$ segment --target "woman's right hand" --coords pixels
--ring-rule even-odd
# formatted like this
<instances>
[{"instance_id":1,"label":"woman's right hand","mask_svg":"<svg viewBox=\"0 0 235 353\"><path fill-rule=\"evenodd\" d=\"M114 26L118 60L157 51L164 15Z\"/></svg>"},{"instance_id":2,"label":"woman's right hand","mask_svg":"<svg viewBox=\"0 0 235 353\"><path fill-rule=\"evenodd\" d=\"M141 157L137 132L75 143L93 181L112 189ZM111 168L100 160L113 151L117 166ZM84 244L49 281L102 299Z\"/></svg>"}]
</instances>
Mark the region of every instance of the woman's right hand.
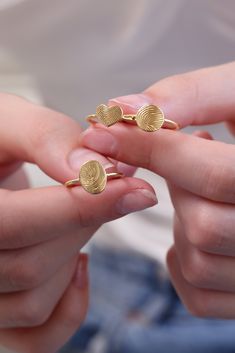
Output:
<instances>
[{"instance_id":1,"label":"woman's right hand","mask_svg":"<svg viewBox=\"0 0 235 353\"><path fill-rule=\"evenodd\" d=\"M79 187L68 189L63 186L56 186L12 191L0 188L0 344L16 351L26 353L33 352L47 353L55 351L73 334L85 317L87 306L87 292L86 257L78 252L101 224L135 211L154 205L156 201L153 189L145 182L132 177L109 181L104 192L98 195L91 195ZM0 94L0 187L4 185L7 179L20 165L24 161L34 163L52 178L63 183L67 180L75 178L81 164L90 159L97 159L106 167L111 167L111 162L97 153L77 146L81 130L78 124L64 115L33 104L12 95Z\"/></svg>"}]
</instances>

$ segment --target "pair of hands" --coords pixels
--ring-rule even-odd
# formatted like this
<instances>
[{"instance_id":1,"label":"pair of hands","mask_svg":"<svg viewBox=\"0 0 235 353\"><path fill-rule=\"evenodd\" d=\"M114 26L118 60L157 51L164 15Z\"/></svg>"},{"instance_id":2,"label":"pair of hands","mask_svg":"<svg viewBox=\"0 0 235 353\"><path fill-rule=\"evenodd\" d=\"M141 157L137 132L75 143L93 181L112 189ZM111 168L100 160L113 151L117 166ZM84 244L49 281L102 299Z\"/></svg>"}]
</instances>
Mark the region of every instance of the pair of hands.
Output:
<instances>
[{"instance_id":1,"label":"pair of hands","mask_svg":"<svg viewBox=\"0 0 235 353\"><path fill-rule=\"evenodd\" d=\"M175 244L168 254L168 263L172 279L178 292L188 308L197 315L235 318L235 278L233 274L235 250L235 241L233 236L235 195L234 191L235 147L212 140L208 134L198 134L202 137L164 130L148 134L133 126L118 124L108 129L98 125L81 134L79 126L66 116L32 104L21 99L3 94L0 98L0 175L3 188L11 174L22 160L37 164L46 173L59 182L74 178L80 165L88 159L97 159L107 168L111 162L102 155L133 165L145 167L161 175L167 179L176 214L175 219ZM152 206L156 203L153 189L144 181L134 178L125 178L109 182L104 193L95 196L87 194L82 188L67 189L61 186L11 191L1 188L0 193L0 325L0 344L20 352L51 352L57 350L77 328L83 320L87 309L87 288L86 257L78 252L101 224L131 212ZM160 106L168 118L179 122L181 126L213 123L224 121L229 123L231 131L235 131L235 105L233 94L235 87L235 64L233 63L162 80L141 94L124 97L109 102L121 105L126 113L131 113L144 104L154 103ZM117 161L119 171L122 165Z\"/></svg>"}]
</instances>

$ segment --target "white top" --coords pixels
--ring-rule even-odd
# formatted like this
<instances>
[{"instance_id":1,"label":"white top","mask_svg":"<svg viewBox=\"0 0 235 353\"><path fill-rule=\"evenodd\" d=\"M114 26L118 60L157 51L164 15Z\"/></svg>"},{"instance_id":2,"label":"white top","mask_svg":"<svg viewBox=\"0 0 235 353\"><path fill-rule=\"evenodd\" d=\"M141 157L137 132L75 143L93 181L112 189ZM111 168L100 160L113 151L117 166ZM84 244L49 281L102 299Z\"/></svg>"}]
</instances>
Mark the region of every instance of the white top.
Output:
<instances>
[{"instance_id":1,"label":"white top","mask_svg":"<svg viewBox=\"0 0 235 353\"><path fill-rule=\"evenodd\" d=\"M115 1L106 0L1 0L0 11L0 41L2 49L8 52L21 67L22 72L27 72L34 80L47 106L62 111L83 123L84 116L95 111L96 106L109 98L140 91L159 79L169 75L234 60L235 54L235 2L231 0L122 0ZM171 242L172 232L171 221L172 209L163 179L146 171L140 171L139 175L151 182L158 191L159 205L151 209L131 215L103 226L95 237L96 241L103 245L139 252L149 257L163 261L165 253ZM210 129L216 137L221 137L221 131L214 127ZM223 140L229 136L223 131Z\"/></svg>"}]
</instances>

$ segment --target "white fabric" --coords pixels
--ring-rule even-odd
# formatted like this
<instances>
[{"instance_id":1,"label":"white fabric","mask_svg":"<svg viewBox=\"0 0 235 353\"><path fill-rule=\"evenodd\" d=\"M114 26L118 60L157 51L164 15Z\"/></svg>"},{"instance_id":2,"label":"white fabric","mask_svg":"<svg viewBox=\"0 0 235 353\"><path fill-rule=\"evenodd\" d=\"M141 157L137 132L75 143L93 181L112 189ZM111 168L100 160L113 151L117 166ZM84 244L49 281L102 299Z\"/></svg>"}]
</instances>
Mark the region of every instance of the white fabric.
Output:
<instances>
[{"instance_id":1,"label":"white fabric","mask_svg":"<svg viewBox=\"0 0 235 353\"><path fill-rule=\"evenodd\" d=\"M4 6L0 6L0 41L2 48L17 60L24 71L33 76L41 95L48 106L66 113L83 123L84 116L93 112L98 104L105 102L108 98L141 91L160 78L181 72L234 60L235 54L235 2L231 0L123 0L116 1L106 0L26 0L16 1L4 0ZM148 180L156 187L159 199L159 205L151 209L128 216L123 219L105 225L94 238L102 245L137 251L149 257L163 261L166 251L172 240L171 214L172 210L163 180L157 176L142 170L139 175ZM220 125L211 129L215 136L220 138L222 133L224 141L229 137Z\"/></svg>"}]
</instances>

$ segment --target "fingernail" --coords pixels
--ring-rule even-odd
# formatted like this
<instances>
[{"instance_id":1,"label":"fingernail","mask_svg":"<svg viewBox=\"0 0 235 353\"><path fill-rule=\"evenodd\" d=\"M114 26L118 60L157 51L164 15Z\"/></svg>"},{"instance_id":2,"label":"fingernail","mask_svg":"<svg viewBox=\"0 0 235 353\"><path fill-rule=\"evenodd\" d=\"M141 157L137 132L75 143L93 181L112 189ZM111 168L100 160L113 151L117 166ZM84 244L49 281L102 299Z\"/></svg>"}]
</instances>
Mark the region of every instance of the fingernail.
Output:
<instances>
[{"instance_id":1,"label":"fingernail","mask_svg":"<svg viewBox=\"0 0 235 353\"><path fill-rule=\"evenodd\" d=\"M72 151L68 157L68 162L70 166L74 171L78 171L82 165L83 164L89 160L98 160L102 165L105 169L113 167L113 164L110 162L103 156L88 149L82 147Z\"/></svg>"},{"instance_id":2,"label":"fingernail","mask_svg":"<svg viewBox=\"0 0 235 353\"><path fill-rule=\"evenodd\" d=\"M77 288L81 289L85 288L88 284L88 255L84 253L80 253L79 256L76 273L75 272L74 280L74 284L75 284Z\"/></svg>"},{"instance_id":3,"label":"fingernail","mask_svg":"<svg viewBox=\"0 0 235 353\"><path fill-rule=\"evenodd\" d=\"M117 207L117 211L122 215L123 215L138 211L151 207L157 204L158 202L156 195L152 192L146 189L139 189L131 192L122 197L118 202L116 206Z\"/></svg>"},{"instance_id":4,"label":"fingernail","mask_svg":"<svg viewBox=\"0 0 235 353\"><path fill-rule=\"evenodd\" d=\"M82 140L83 145L100 153L104 154L108 154L112 155L115 154L118 148L118 144L116 139L115 138L111 133L104 129L98 128L96 129L92 128L87 130L86 131L83 135Z\"/></svg>"},{"instance_id":5,"label":"fingernail","mask_svg":"<svg viewBox=\"0 0 235 353\"><path fill-rule=\"evenodd\" d=\"M117 105L122 106L122 108L130 113L134 112L144 105L149 104L151 104L151 98L147 96L144 94L134 94L136 95L132 95L122 96L109 100L109 105Z\"/></svg>"}]
</instances>

